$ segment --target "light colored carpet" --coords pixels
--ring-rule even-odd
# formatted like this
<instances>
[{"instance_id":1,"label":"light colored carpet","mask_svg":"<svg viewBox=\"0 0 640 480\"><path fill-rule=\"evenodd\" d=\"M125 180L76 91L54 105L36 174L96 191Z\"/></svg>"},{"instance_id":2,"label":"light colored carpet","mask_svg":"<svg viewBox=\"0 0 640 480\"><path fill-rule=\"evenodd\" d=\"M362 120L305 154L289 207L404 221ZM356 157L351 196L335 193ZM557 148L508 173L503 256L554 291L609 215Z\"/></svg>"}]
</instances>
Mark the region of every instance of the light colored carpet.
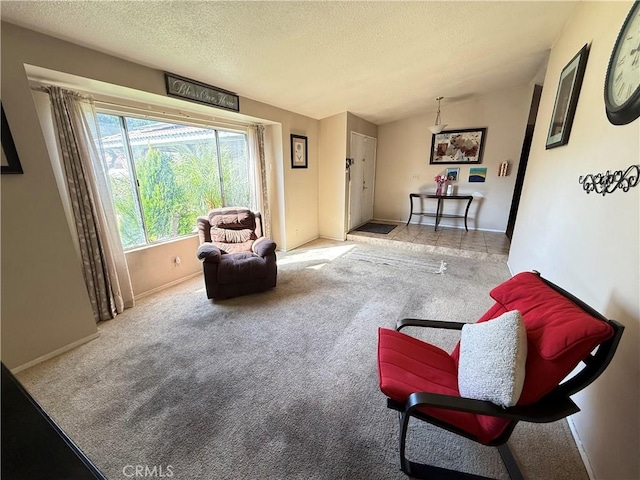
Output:
<instances>
[{"instance_id":1,"label":"light colored carpet","mask_svg":"<svg viewBox=\"0 0 640 480\"><path fill-rule=\"evenodd\" d=\"M446 271L446 262L434 258L425 258L425 255L392 250L387 248L373 251L370 249L361 249L356 247L344 256L351 260L359 260L394 267L399 269L418 270L430 273L441 274Z\"/></svg>"},{"instance_id":2,"label":"light colored carpet","mask_svg":"<svg viewBox=\"0 0 640 480\"><path fill-rule=\"evenodd\" d=\"M405 479L398 466L398 426L396 413L386 408L385 396L378 390L376 362L377 327L393 327L400 317L474 321L493 303L487 292L510 276L505 263L423 255L426 262L444 260L449 266L445 276L351 259L346 254L356 246L349 242L318 241L309 246L279 256L278 286L270 292L213 303L206 299L202 278L191 280L144 299L116 319L100 325L100 338L19 374L20 381L110 479L127 479L123 469L129 465L170 468L175 479ZM519 424L509 443L528 479L589 479L565 421L544 425ZM496 450L473 443L423 423L414 422L408 453L413 459L503 479L508 477ZM429 333L406 330L449 349L457 339L454 332ZM358 251L380 252L379 246L357 245Z\"/></svg>"}]
</instances>

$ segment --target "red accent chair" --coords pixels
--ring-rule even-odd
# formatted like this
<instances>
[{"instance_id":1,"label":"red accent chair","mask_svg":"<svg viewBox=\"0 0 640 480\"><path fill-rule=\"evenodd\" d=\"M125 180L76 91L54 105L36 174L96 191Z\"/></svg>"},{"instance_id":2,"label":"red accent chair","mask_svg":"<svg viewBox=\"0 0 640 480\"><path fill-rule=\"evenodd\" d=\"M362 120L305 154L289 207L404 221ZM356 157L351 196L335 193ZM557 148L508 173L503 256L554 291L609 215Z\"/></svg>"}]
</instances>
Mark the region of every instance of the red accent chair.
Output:
<instances>
[{"instance_id":1,"label":"red accent chair","mask_svg":"<svg viewBox=\"0 0 640 480\"><path fill-rule=\"evenodd\" d=\"M242 207L227 207L211 210L206 217L197 218L200 243L196 256L202 261L207 295L209 299L219 300L263 291L275 287L277 278L276 243L263 236L261 214Z\"/></svg>"},{"instance_id":2,"label":"red accent chair","mask_svg":"<svg viewBox=\"0 0 640 480\"><path fill-rule=\"evenodd\" d=\"M450 354L437 347L400 332L404 327L426 327L463 330L464 323L411 319L399 320L395 330L379 328L378 361L380 389L388 397L387 406L399 412L400 428L400 458L402 471L415 478L479 479L483 477L412 462L405 457L406 434L410 417L417 418L485 445L497 447L512 480L523 478L517 464L506 443L518 421L542 423L556 421L578 412L578 408L570 397L590 384L603 372L612 359L624 329L620 323L607 319L590 307L561 288L540 276L539 272L525 272L517 275L490 291L495 303L476 323L489 321L509 311L519 310L526 331L527 348L524 383L516 406L504 408L488 401L462 397L459 392L458 373L460 342ZM565 378L582 362L583 368L569 379Z\"/></svg>"}]
</instances>

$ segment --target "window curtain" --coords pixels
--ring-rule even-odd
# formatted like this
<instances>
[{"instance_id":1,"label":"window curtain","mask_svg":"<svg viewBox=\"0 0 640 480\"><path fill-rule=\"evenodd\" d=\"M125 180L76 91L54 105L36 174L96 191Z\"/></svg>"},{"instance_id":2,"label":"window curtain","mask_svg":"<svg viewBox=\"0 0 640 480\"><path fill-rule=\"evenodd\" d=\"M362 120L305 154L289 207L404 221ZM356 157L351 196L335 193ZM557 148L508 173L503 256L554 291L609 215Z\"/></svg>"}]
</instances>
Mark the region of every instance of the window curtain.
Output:
<instances>
[{"instance_id":1,"label":"window curtain","mask_svg":"<svg viewBox=\"0 0 640 480\"><path fill-rule=\"evenodd\" d=\"M251 209L262 214L264 234L265 237L271 237L270 216L267 189L267 179L264 140L264 133L265 127L262 125L254 125L249 127L247 131L251 166Z\"/></svg>"},{"instance_id":2,"label":"window curtain","mask_svg":"<svg viewBox=\"0 0 640 480\"><path fill-rule=\"evenodd\" d=\"M73 92L56 87L48 87L55 126L78 238L84 278L96 321L112 319L126 308L133 306L134 297L125 256L119 236L115 213L111 200L109 181L99 154L97 119L92 101Z\"/></svg>"}]
</instances>

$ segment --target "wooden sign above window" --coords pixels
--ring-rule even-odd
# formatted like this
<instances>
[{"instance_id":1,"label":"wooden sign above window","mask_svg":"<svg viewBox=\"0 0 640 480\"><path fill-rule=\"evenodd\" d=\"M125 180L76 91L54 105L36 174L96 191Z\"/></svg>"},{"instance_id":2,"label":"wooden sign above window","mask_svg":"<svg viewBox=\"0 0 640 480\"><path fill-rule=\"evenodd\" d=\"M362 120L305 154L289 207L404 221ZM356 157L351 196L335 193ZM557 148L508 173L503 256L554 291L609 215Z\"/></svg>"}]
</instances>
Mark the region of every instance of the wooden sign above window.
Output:
<instances>
[{"instance_id":1,"label":"wooden sign above window","mask_svg":"<svg viewBox=\"0 0 640 480\"><path fill-rule=\"evenodd\" d=\"M231 92L208 85L189 79L165 72L165 76L167 95L182 98L204 104L237 112L239 112L239 96Z\"/></svg>"}]
</instances>

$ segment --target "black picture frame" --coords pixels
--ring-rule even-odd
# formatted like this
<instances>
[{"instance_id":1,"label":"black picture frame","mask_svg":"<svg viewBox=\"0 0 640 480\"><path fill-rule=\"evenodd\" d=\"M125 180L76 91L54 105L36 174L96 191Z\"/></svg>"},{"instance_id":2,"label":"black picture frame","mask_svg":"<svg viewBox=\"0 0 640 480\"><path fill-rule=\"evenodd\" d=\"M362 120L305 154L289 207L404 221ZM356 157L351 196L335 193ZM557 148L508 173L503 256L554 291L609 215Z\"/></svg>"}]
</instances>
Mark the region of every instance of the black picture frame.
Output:
<instances>
[{"instance_id":1,"label":"black picture frame","mask_svg":"<svg viewBox=\"0 0 640 480\"><path fill-rule=\"evenodd\" d=\"M562 70L559 81L546 142L546 150L564 145L568 143L586 67L589 50L589 45L585 44L581 49Z\"/></svg>"},{"instance_id":2,"label":"black picture frame","mask_svg":"<svg viewBox=\"0 0 640 480\"><path fill-rule=\"evenodd\" d=\"M304 136L292 134L290 135L291 153L291 168L308 168L308 138Z\"/></svg>"},{"instance_id":3,"label":"black picture frame","mask_svg":"<svg viewBox=\"0 0 640 480\"><path fill-rule=\"evenodd\" d=\"M447 130L437 134L432 134L432 141L430 159L430 164L478 164L482 163L482 158L486 136L487 127L482 128L476 128L452 130Z\"/></svg>"},{"instance_id":4,"label":"black picture frame","mask_svg":"<svg viewBox=\"0 0 640 480\"><path fill-rule=\"evenodd\" d=\"M2 174L24 174L18 155L5 113L3 106L0 103L1 127L0 125L1 131L0 131L2 147L2 160L0 170Z\"/></svg>"},{"instance_id":5,"label":"black picture frame","mask_svg":"<svg viewBox=\"0 0 640 480\"><path fill-rule=\"evenodd\" d=\"M165 72L165 83L168 96L184 99L195 102L236 112L239 112L240 108L239 96L235 93L180 76L171 73Z\"/></svg>"}]
</instances>

